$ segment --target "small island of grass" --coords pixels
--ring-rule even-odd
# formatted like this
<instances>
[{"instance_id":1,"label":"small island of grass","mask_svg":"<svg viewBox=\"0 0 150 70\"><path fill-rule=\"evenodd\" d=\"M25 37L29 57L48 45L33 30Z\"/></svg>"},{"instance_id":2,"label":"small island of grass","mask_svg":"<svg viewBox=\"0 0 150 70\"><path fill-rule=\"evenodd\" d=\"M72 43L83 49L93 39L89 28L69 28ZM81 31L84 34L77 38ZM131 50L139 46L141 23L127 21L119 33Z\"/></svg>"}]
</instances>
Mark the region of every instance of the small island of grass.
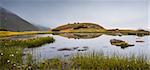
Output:
<instances>
[{"instance_id":1,"label":"small island of grass","mask_svg":"<svg viewBox=\"0 0 150 70\"><path fill-rule=\"evenodd\" d=\"M24 40L6 40L8 39L4 40L1 40L0 45L0 46L5 47L25 47L23 48L28 47L28 48L37 47L47 43L51 43L55 41L54 38L50 37L39 37L41 38L36 38Z\"/></svg>"},{"instance_id":2,"label":"small island of grass","mask_svg":"<svg viewBox=\"0 0 150 70\"><path fill-rule=\"evenodd\" d=\"M56 33L102 33L110 35L121 35L119 36L124 35L135 35L139 36L150 35L150 32L142 29L135 30L125 29L107 29L97 24L91 23L74 23L72 24L68 23L68 24L60 26L51 30L53 31L51 32Z\"/></svg>"},{"instance_id":3,"label":"small island of grass","mask_svg":"<svg viewBox=\"0 0 150 70\"><path fill-rule=\"evenodd\" d=\"M84 33L91 32L105 32L106 30L106 29L102 27L97 24L89 23L76 23L70 24L71 23L64 25L63 25L56 28L52 29L53 32L71 32L69 33L76 32Z\"/></svg>"}]
</instances>

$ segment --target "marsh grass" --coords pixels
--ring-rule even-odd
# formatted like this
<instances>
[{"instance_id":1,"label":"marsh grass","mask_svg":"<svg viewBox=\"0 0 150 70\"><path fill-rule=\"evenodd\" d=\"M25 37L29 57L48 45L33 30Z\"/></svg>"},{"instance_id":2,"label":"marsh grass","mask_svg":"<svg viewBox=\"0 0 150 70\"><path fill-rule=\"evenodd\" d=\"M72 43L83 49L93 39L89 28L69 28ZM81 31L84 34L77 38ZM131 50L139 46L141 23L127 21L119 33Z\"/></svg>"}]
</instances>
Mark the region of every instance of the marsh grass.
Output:
<instances>
[{"instance_id":1,"label":"marsh grass","mask_svg":"<svg viewBox=\"0 0 150 70\"><path fill-rule=\"evenodd\" d=\"M0 40L0 70L27 70L38 69L36 65L32 59L32 55L28 54L29 55L24 55L24 53L23 49L27 47L29 48L36 47L40 46L47 43L51 43L55 41L54 38L50 37L39 37L41 38L37 38L22 40ZM23 59L24 56L26 56L26 59Z\"/></svg>"},{"instance_id":2,"label":"marsh grass","mask_svg":"<svg viewBox=\"0 0 150 70\"><path fill-rule=\"evenodd\" d=\"M3 40L0 42L0 46L7 47L17 47L15 46L20 47L25 47L23 48L28 47L28 48L37 47L47 43L53 43L55 41L54 38L50 37L41 37L39 38L30 39L24 40Z\"/></svg>"},{"instance_id":3,"label":"marsh grass","mask_svg":"<svg viewBox=\"0 0 150 70\"><path fill-rule=\"evenodd\" d=\"M22 66L23 60L22 59L23 53L22 49L23 50L22 48L16 48L12 47L6 48L1 47L0 50L0 69L3 70L7 70L14 69L12 68L17 66L18 68L21 64Z\"/></svg>"},{"instance_id":4,"label":"marsh grass","mask_svg":"<svg viewBox=\"0 0 150 70\"><path fill-rule=\"evenodd\" d=\"M51 34L53 32L51 31L30 31L18 32L6 31L0 31L0 37L6 37L13 36L24 35L28 35L41 34Z\"/></svg>"},{"instance_id":5,"label":"marsh grass","mask_svg":"<svg viewBox=\"0 0 150 70\"><path fill-rule=\"evenodd\" d=\"M94 70L146 70L150 69L150 67L149 69L150 65L146 57L142 56L138 57L139 56L134 56L134 55L130 57L123 57L115 55L110 57L99 54L86 54L82 55L77 55L71 58L71 60L73 63L73 68L78 68L83 70L87 69Z\"/></svg>"},{"instance_id":6,"label":"marsh grass","mask_svg":"<svg viewBox=\"0 0 150 70\"><path fill-rule=\"evenodd\" d=\"M6 47L8 48L4 47L6 48L0 48L0 70L29 70L38 69L35 63L34 62L34 61L31 54L27 54L25 59L24 57L23 59L24 54L23 53L23 48L21 47Z\"/></svg>"},{"instance_id":7,"label":"marsh grass","mask_svg":"<svg viewBox=\"0 0 150 70\"><path fill-rule=\"evenodd\" d=\"M102 54L97 53L87 54L81 53L83 54L77 54L73 56L68 59L62 59L58 58L48 59L42 62L38 62L34 61L32 56L31 54L27 54L26 59L22 59L23 53L22 49L18 48L17 50L15 47L15 49L11 47L12 48L7 48L7 50L6 52L6 48L2 49L1 48L1 53L3 53L3 55L1 55L1 58L0 69L5 70L148 70L150 69L150 65L149 61L146 57L142 56L134 56L134 55L130 57L122 56L112 55L114 56L105 56ZM14 54L14 56L10 55L13 54ZM8 50L10 52L7 52ZM9 59L9 63L8 61Z\"/></svg>"},{"instance_id":8,"label":"marsh grass","mask_svg":"<svg viewBox=\"0 0 150 70\"><path fill-rule=\"evenodd\" d=\"M93 53L91 54L79 54L75 55L69 59L67 60L62 60L57 58L53 59L47 60L39 64L39 68L42 70L56 69L57 70L148 70L150 69L150 65L149 61L146 57L142 56L134 56L134 55L130 57L120 56L115 55L113 56L104 56L103 54Z\"/></svg>"}]
</instances>

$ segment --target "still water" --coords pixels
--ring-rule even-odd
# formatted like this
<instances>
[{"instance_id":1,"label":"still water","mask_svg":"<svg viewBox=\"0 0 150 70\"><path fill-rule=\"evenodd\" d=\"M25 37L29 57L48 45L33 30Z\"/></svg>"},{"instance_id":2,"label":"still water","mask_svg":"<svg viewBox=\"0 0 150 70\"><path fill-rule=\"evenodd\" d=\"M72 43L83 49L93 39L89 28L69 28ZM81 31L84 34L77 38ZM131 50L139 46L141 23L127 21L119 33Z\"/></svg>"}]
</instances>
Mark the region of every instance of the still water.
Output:
<instances>
[{"instance_id":1,"label":"still water","mask_svg":"<svg viewBox=\"0 0 150 70\"><path fill-rule=\"evenodd\" d=\"M29 50L27 51L33 54L34 59L42 61L40 60L43 60L57 57L61 58L64 58L72 56L76 54L77 53L90 53L94 52L98 53L102 53L107 56L110 56L116 54L116 55L125 56L130 56L134 54L134 55L139 56L143 55L148 57L149 59L150 57L150 36L146 36L140 37L132 35L116 36L102 34L96 33L65 33L67 34L53 35L49 34L39 35L36 36L40 37L50 36L54 37L55 41L55 42L50 44L46 44L42 46L34 48L29 48L24 50L26 54L26 50ZM134 44L134 46L123 48L122 48L118 46L111 45L110 40L112 39L117 39L125 41L129 43L130 44ZM65 50L59 51L59 49L66 48L74 48L77 47L75 50ZM135 42L137 41L145 41L143 42ZM81 50L84 49L85 49L86 47L86 50Z\"/></svg>"}]
</instances>

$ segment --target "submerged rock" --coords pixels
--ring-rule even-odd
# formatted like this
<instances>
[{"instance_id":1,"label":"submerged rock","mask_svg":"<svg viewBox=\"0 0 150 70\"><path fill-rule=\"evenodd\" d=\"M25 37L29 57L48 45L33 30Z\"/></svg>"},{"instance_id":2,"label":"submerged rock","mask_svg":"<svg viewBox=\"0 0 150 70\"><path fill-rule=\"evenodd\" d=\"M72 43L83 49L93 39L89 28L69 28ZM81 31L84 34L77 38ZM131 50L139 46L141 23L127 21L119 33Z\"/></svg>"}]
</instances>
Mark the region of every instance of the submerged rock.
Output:
<instances>
[{"instance_id":1,"label":"submerged rock","mask_svg":"<svg viewBox=\"0 0 150 70\"><path fill-rule=\"evenodd\" d=\"M71 48L61 48L56 51L73 51L78 49L80 47L73 47Z\"/></svg>"},{"instance_id":2,"label":"submerged rock","mask_svg":"<svg viewBox=\"0 0 150 70\"><path fill-rule=\"evenodd\" d=\"M86 51L88 49L79 49L76 51Z\"/></svg>"},{"instance_id":3,"label":"submerged rock","mask_svg":"<svg viewBox=\"0 0 150 70\"><path fill-rule=\"evenodd\" d=\"M87 51L89 47L87 46L86 46L82 47L83 48L76 50L79 51Z\"/></svg>"},{"instance_id":4,"label":"submerged rock","mask_svg":"<svg viewBox=\"0 0 150 70\"><path fill-rule=\"evenodd\" d=\"M83 48L88 49L89 47L88 46L84 46Z\"/></svg>"},{"instance_id":5,"label":"submerged rock","mask_svg":"<svg viewBox=\"0 0 150 70\"><path fill-rule=\"evenodd\" d=\"M80 47L73 47L74 50L78 49Z\"/></svg>"},{"instance_id":6,"label":"submerged rock","mask_svg":"<svg viewBox=\"0 0 150 70\"><path fill-rule=\"evenodd\" d=\"M124 34L120 33L116 33L117 36L122 36Z\"/></svg>"},{"instance_id":7,"label":"submerged rock","mask_svg":"<svg viewBox=\"0 0 150 70\"><path fill-rule=\"evenodd\" d=\"M64 57L67 57L71 55L69 55L64 55Z\"/></svg>"},{"instance_id":8,"label":"submerged rock","mask_svg":"<svg viewBox=\"0 0 150 70\"><path fill-rule=\"evenodd\" d=\"M135 42L145 42L143 41L139 41L141 40L137 41Z\"/></svg>"},{"instance_id":9,"label":"submerged rock","mask_svg":"<svg viewBox=\"0 0 150 70\"><path fill-rule=\"evenodd\" d=\"M110 42L111 44L117 46L121 46L121 48L126 48L130 46L134 46L134 44L129 44L124 41L116 39L111 39Z\"/></svg>"},{"instance_id":10,"label":"submerged rock","mask_svg":"<svg viewBox=\"0 0 150 70\"><path fill-rule=\"evenodd\" d=\"M58 49L58 51L72 51L72 49L70 48L62 48Z\"/></svg>"},{"instance_id":11,"label":"submerged rock","mask_svg":"<svg viewBox=\"0 0 150 70\"><path fill-rule=\"evenodd\" d=\"M77 47L66 48L62 48L56 50L58 51L75 51L73 50L81 51L85 51L89 49L89 47L87 46L83 46L85 47L79 47L81 48Z\"/></svg>"}]
</instances>

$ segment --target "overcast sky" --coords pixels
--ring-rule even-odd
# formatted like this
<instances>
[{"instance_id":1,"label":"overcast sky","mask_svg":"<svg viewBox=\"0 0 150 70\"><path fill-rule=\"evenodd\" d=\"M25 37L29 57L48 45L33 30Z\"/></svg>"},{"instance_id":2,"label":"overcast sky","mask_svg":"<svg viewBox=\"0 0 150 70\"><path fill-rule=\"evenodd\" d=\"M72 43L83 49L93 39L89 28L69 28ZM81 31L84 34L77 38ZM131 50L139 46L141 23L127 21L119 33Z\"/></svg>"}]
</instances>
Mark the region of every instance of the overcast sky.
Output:
<instances>
[{"instance_id":1,"label":"overcast sky","mask_svg":"<svg viewBox=\"0 0 150 70\"><path fill-rule=\"evenodd\" d=\"M141 28L144 29L148 27L148 0L0 0L0 6L5 8L9 10L23 18L31 23L37 24L39 25L48 27L53 28L63 24L71 23L76 22L90 22L99 24L107 28L128 28L137 29Z\"/></svg>"}]
</instances>

